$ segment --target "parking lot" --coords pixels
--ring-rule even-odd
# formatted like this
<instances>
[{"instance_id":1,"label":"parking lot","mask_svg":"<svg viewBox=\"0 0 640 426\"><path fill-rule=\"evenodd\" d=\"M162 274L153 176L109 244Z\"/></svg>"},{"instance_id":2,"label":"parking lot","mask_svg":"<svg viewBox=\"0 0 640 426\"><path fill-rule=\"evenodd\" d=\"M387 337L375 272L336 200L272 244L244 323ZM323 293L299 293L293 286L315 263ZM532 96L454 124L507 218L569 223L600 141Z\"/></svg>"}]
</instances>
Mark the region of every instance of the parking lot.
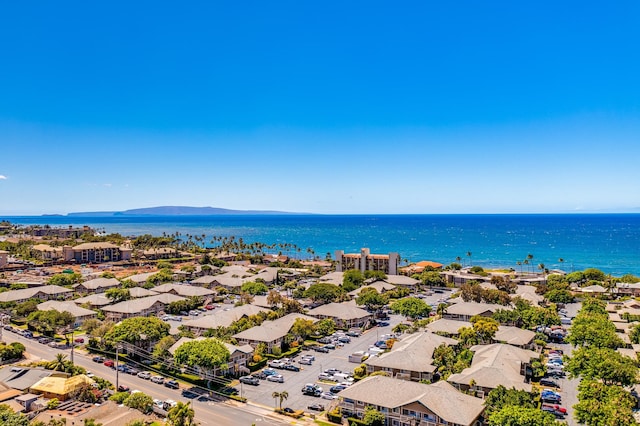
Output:
<instances>
[{"instance_id":1,"label":"parking lot","mask_svg":"<svg viewBox=\"0 0 640 426\"><path fill-rule=\"evenodd\" d=\"M289 396L283 403L283 407L290 407L294 409L302 409L306 411L308 406L318 402L327 408L333 401L302 394L302 388L309 383L317 384L322 387L323 391L329 391L330 387L336 384L331 382L322 382L318 380L318 375L327 369L334 368L347 373L353 373L354 368L361 364L348 362L349 355L357 351L367 351L375 342L381 339L383 335L390 334L393 327L405 318L397 315L390 315L389 325L384 327L373 327L359 337L351 337L351 343L345 343L343 347L339 347L327 353L322 353L310 350L303 351L293 359L293 363L302 369L298 372L289 371L281 369L274 369L284 377L284 383L279 383L261 380L259 386L254 386L246 384L240 384L236 386L243 396L253 402L269 406L275 406L280 402L272 397L272 392L288 392ZM303 354L312 354L316 358L311 365L302 365L298 362Z\"/></svg>"}]
</instances>

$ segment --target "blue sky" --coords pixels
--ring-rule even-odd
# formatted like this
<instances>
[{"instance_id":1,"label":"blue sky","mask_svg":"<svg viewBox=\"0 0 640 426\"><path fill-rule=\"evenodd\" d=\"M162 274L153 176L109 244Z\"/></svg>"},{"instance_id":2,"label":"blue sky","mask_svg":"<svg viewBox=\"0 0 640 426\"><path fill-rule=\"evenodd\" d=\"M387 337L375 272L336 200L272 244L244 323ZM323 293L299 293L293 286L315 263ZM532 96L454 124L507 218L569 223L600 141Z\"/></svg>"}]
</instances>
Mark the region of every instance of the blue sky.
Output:
<instances>
[{"instance_id":1,"label":"blue sky","mask_svg":"<svg viewBox=\"0 0 640 426\"><path fill-rule=\"evenodd\" d=\"M255 2L190 2L178 5L159 2L43 3L36 7L5 1L0 20L0 214L11 215L128 209L162 205L181 205L328 213L438 213L638 211L640 207L640 58L638 54L640 5L633 1L610 4L559 2L402 2Z\"/></svg>"}]
</instances>

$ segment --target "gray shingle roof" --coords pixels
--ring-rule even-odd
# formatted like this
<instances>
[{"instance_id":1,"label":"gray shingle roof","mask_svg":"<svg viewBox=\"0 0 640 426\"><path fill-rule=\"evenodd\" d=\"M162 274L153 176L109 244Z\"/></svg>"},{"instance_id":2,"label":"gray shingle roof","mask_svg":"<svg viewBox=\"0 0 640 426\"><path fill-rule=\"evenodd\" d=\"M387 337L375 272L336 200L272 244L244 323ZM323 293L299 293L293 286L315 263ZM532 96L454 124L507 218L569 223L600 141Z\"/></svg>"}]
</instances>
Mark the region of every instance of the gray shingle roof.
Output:
<instances>
[{"instance_id":1,"label":"gray shingle roof","mask_svg":"<svg viewBox=\"0 0 640 426\"><path fill-rule=\"evenodd\" d=\"M300 318L310 320L316 323L317 319L298 313L292 313L273 321L265 321L260 325L241 332L233 336L235 339L243 339L262 342L272 342L285 336L290 330L296 319Z\"/></svg>"},{"instance_id":2,"label":"gray shingle roof","mask_svg":"<svg viewBox=\"0 0 640 426\"><path fill-rule=\"evenodd\" d=\"M314 316L324 316L338 318L344 320L357 319L364 318L368 316L372 316L372 314L363 309L350 305L342 303L331 303L319 306L309 311L307 315Z\"/></svg>"},{"instance_id":3,"label":"gray shingle roof","mask_svg":"<svg viewBox=\"0 0 640 426\"><path fill-rule=\"evenodd\" d=\"M153 306L156 302L160 302L166 305L179 300L185 300L185 298L168 293L164 293L162 294L124 301L110 306L105 306L102 310L108 312L112 312L128 314L133 314L141 312Z\"/></svg>"},{"instance_id":4,"label":"gray shingle roof","mask_svg":"<svg viewBox=\"0 0 640 426\"><path fill-rule=\"evenodd\" d=\"M425 384L395 379L383 376L372 376L358 382L340 392L340 398L361 401L368 405L379 406L391 409L418 402L447 422L462 425L471 425L481 414L484 410L483 400L461 393L446 382L439 382L435 384Z\"/></svg>"},{"instance_id":5,"label":"gray shingle roof","mask_svg":"<svg viewBox=\"0 0 640 426\"><path fill-rule=\"evenodd\" d=\"M459 341L427 332L411 334L403 339L394 343L392 350L377 357L373 357L366 360L365 364L379 367L420 372L432 372L436 369L432 364L433 360L432 356L435 349L442 344L449 345L457 345Z\"/></svg>"}]
</instances>

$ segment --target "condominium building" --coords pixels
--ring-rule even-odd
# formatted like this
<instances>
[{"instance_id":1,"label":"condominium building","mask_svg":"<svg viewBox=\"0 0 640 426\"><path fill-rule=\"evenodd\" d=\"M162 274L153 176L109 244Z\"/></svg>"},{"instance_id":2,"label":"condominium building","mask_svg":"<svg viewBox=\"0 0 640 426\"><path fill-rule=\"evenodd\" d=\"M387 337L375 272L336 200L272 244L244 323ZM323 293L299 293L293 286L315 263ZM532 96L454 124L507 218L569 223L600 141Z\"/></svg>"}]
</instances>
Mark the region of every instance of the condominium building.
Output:
<instances>
[{"instance_id":1,"label":"condominium building","mask_svg":"<svg viewBox=\"0 0 640 426\"><path fill-rule=\"evenodd\" d=\"M371 254L369 248L362 248L360 253L346 253L342 250L336 250L335 253L336 263L337 261L336 271L340 272L353 269L359 270L364 273L366 270L381 271L388 275L397 275L400 262L400 257L398 253L394 252L387 254Z\"/></svg>"}]
</instances>

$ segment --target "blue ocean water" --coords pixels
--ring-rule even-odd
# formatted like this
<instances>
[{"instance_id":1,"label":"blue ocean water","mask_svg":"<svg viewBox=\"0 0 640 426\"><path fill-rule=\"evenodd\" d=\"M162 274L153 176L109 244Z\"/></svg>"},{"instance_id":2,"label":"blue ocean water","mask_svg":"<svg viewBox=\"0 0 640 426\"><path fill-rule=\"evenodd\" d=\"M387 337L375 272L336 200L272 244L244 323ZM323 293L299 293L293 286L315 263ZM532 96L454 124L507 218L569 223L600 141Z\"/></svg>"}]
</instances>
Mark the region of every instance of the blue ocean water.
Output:
<instances>
[{"instance_id":1,"label":"blue ocean water","mask_svg":"<svg viewBox=\"0 0 640 426\"><path fill-rule=\"evenodd\" d=\"M410 261L431 260L448 264L461 257L463 262L490 268L501 267L520 269L516 262L524 260L530 253L533 257L534 271L541 262L548 269L581 270L590 267L596 267L615 276L631 273L640 276L640 214L503 214L497 215L235 215L213 216L157 216L77 217L57 216L9 217L3 218L18 224L48 224L52 226L84 225L132 236L147 234L158 236L165 232L207 236L207 242L214 236L236 236L248 243L258 241L268 244L291 243L303 248L298 257L307 258L306 248L311 248L322 258L338 249L355 252L366 246L374 253L399 252L401 257Z\"/></svg>"}]
</instances>

